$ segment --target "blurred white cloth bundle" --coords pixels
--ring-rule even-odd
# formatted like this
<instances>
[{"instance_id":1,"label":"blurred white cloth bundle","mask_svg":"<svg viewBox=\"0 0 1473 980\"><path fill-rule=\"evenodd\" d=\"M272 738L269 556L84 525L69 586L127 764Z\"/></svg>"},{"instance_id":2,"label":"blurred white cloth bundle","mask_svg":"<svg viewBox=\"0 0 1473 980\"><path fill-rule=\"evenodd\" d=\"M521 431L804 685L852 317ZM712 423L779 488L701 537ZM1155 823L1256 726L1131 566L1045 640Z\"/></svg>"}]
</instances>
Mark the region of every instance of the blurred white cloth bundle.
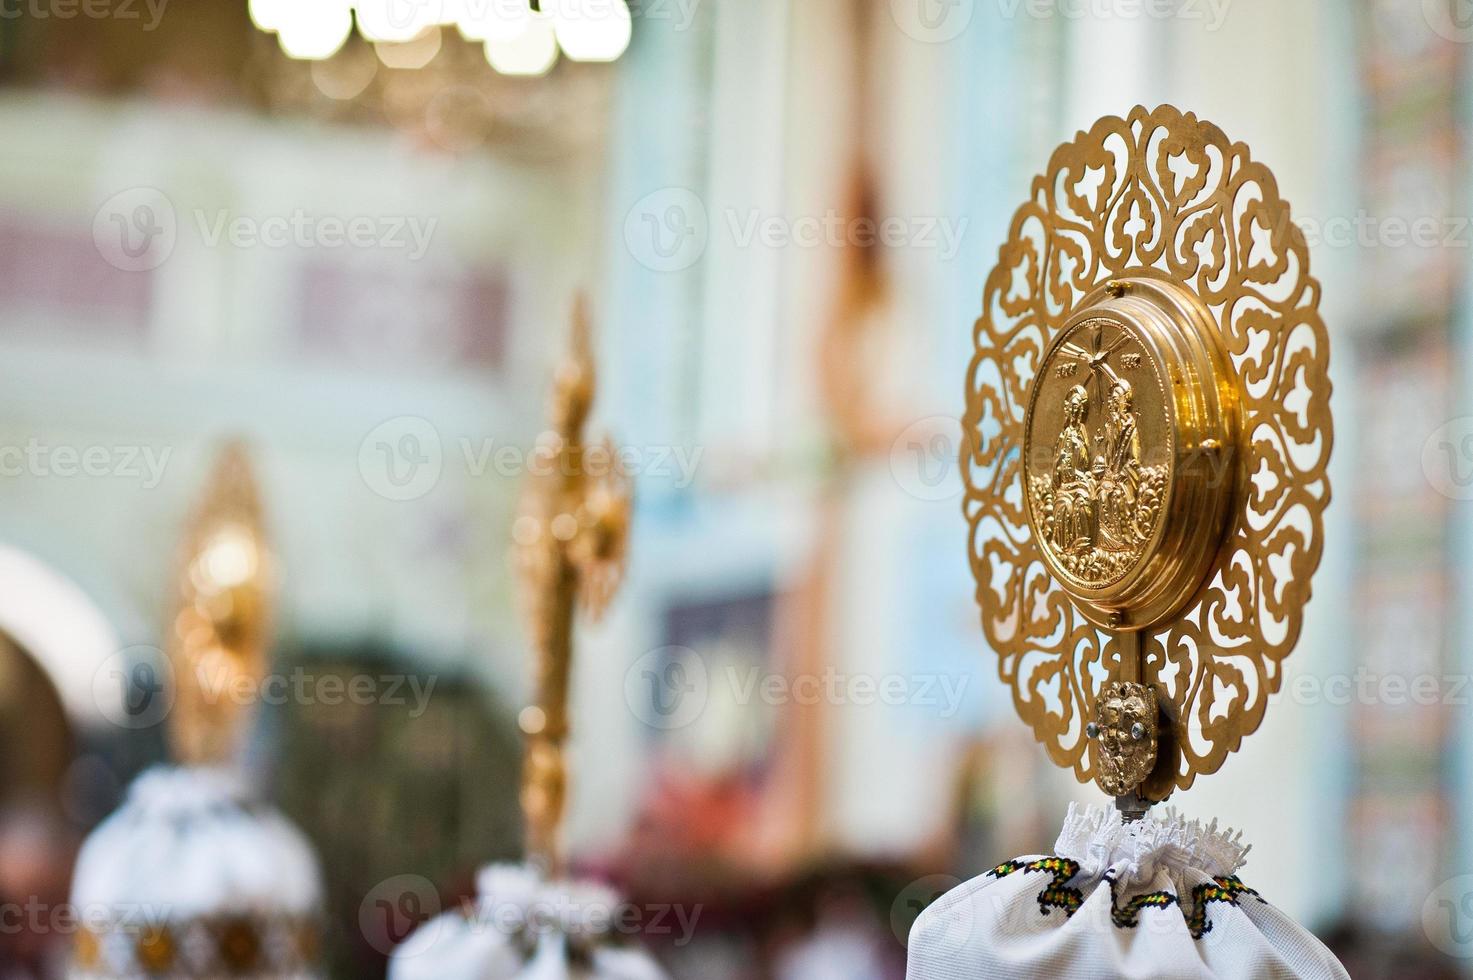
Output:
<instances>
[{"instance_id":1,"label":"blurred white cloth bundle","mask_svg":"<svg viewBox=\"0 0 1473 980\"><path fill-rule=\"evenodd\" d=\"M238 977L260 980L305 980L316 977L322 893L315 853L300 832L278 812L253 800L238 775L216 767L157 767L135 780L123 805L95 829L80 851L71 897L81 924L69 974L72 980Z\"/></svg>"},{"instance_id":2,"label":"blurred white cloth bundle","mask_svg":"<svg viewBox=\"0 0 1473 980\"><path fill-rule=\"evenodd\" d=\"M642 950L619 944L618 927L622 906L618 895L602 886L581 882L547 881L531 867L500 865L485 868L478 877L477 903L430 919L395 950L389 966L388 980L667 980L664 971Z\"/></svg>"},{"instance_id":3,"label":"blurred white cloth bundle","mask_svg":"<svg viewBox=\"0 0 1473 980\"><path fill-rule=\"evenodd\" d=\"M1346 978L1346 972L1326 946L1236 878L1248 850L1237 837L1180 817L1174 811L1126 823L1113 809L1071 807L1053 854L1012 860L940 897L917 920L909 941L908 980L968 980L1034 977L1061 978Z\"/></svg>"}]
</instances>

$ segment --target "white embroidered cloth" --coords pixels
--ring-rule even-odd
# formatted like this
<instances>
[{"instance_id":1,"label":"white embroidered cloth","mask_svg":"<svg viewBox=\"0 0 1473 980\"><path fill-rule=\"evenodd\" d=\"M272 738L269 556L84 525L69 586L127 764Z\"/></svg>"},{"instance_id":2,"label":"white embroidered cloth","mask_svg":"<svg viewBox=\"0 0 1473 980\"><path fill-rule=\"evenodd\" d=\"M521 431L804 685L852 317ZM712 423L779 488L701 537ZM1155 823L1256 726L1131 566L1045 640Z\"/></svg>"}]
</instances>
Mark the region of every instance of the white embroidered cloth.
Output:
<instances>
[{"instance_id":1,"label":"white embroidered cloth","mask_svg":"<svg viewBox=\"0 0 1473 980\"><path fill-rule=\"evenodd\" d=\"M1126 822L1112 809L1071 806L1052 855L1023 856L954 889L933 903L916 922L910 935L907 980L981 980L985 978L1239 978L1257 980L1276 978L1347 978L1345 970L1324 945L1236 877L1249 850L1236 835L1184 819L1169 809L1162 817Z\"/></svg>"},{"instance_id":2,"label":"white embroidered cloth","mask_svg":"<svg viewBox=\"0 0 1473 980\"><path fill-rule=\"evenodd\" d=\"M74 980L122 980L230 975L258 980L308 980L319 975L315 967L322 893L316 857L305 837L278 811L254 800L242 779L228 769L156 767L135 779L122 806L94 830L81 849L74 874L71 901L81 923L68 974Z\"/></svg>"},{"instance_id":3,"label":"white embroidered cloth","mask_svg":"<svg viewBox=\"0 0 1473 980\"><path fill-rule=\"evenodd\" d=\"M478 875L476 903L445 913L425 923L392 953L388 980L667 980L666 975L650 956L616 936L624 911L619 895L601 886L584 882L546 881L534 870L523 866L490 866Z\"/></svg>"}]
</instances>

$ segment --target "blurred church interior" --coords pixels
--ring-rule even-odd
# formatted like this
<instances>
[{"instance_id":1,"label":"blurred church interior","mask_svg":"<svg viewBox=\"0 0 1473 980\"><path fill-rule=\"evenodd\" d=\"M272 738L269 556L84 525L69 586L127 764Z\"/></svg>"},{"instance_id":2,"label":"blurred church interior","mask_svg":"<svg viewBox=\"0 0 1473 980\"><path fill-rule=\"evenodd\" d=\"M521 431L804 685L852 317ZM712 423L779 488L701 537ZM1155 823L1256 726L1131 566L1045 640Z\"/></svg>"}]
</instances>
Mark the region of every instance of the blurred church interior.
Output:
<instances>
[{"instance_id":1,"label":"blurred church interior","mask_svg":"<svg viewBox=\"0 0 1473 980\"><path fill-rule=\"evenodd\" d=\"M476 0L399 2L408 19L346 21L348 4L230 0L23 0L0 8L0 781L0 978L61 977L74 938L42 911L65 904L78 849L139 773L169 757L163 692L182 534L222 445L247 446L275 559L274 690L254 711L242 765L315 847L324 877L328 976L380 978L397 941L474 890L478 866L522 854L519 784L533 666L513 551L577 295L586 295L599 388L590 432L619 446L632 490L624 581L603 617L579 621L572 690L567 848L571 866L646 909L685 909L691 925L646 914L637 938L673 976L715 980L885 980L903 977L908 926L928 900L1007 855L1046 852L1065 802L1099 795L1050 763L1016 718L977 623L956 459L972 321L1012 210L1055 146L1101 115L1168 101L1214 121L1274 162L1283 193L1314 227L1339 426L1324 566L1275 710L1220 774L1171 802L1246 831L1255 886L1325 939L1356 977L1465 976L1473 937L1436 931L1438 889L1473 868L1473 715L1452 689L1435 703L1357 695L1356 677L1453 677L1470 664L1467 476L1430 473L1423 446L1468 410L1467 222L1422 248L1366 234L1359 217L1454 215L1468 201L1468 39L1420 2L1322 0L1152 4L904 0L586 0L609 15L575 30L577 0L542 1L513 36L475 20ZM366 927L365 909L388 896L388 930Z\"/></svg>"}]
</instances>

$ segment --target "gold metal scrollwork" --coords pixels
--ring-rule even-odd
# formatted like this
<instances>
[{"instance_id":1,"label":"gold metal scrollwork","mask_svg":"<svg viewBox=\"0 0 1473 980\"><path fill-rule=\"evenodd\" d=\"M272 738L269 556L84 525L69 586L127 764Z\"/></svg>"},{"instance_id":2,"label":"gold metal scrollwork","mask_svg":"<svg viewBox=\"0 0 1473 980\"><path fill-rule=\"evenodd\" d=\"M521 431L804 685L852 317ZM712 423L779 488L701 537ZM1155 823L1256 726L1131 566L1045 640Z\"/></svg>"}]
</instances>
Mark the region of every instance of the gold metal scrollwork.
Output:
<instances>
[{"instance_id":1,"label":"gold metal scrollwork","mask_svg":"<svg viewBox=\"0 0 1473 980\"><path fill-rule=\"evenodd\" d=\"M984 629L1019 712L1053 760L1116 794L1159 800L1217 768L1259 724L1297 638L1322 548L1332 434L1327 339L1306 246L1269 170L1211 124L1165 106L1104 119L1058 148L1017 213L986 284L968 379L962 455L972 565ZM1159 699L1159 718L1137 718L1149 697Z\"/></svg>"},{"instance_id":2,"label":"gold metal scrollwork","mask_svg":"<svg viewBox=\"0 0 1473 980\"><path fill-rule=\"evenodd\" d=\"M1098 784L1109 794L1119 797L1134 793L1146 780L1157 764L1159 743L1159 704L1153 687L1137 682L1110 682L1101 689L1098 701L1098 720L1087 724L1088 733L1097 743Z\"/></svg>"}]
</instances>

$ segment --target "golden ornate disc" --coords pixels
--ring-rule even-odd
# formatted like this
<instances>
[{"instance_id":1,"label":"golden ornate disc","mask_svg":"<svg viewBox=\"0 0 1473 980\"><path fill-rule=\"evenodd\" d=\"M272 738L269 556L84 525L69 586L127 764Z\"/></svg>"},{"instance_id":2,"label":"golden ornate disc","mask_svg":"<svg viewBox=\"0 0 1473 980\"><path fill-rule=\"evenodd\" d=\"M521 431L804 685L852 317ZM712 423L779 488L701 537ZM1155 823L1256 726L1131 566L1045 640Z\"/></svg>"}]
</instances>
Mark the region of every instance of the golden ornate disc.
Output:
<instances>
[{"instance_id":1,"label":"golden ornate disc","mask_svg":"<svg viewBox=\"0 0 1473 980\"><path fill-rule=\"evenodd\" d=\"M1019 713L1055 760L1086 780L1097 775L1098 694L1108 682L1146 683L1161 704L1160 759L1137 791L1156 800L1216 769L1261 721L1268 697L1281 686L1281 663L1296 643L1323 545L1322 515L1330 497L1326 468L1332 443L1326 337L1305 245L1270 172L1216 127L1170 107L1135 108L1126 120L1109 116L1058 149L1017 214L986 285L969 374L962 455L972 564L984 628Z\"/></svg>"}]
</instances>

